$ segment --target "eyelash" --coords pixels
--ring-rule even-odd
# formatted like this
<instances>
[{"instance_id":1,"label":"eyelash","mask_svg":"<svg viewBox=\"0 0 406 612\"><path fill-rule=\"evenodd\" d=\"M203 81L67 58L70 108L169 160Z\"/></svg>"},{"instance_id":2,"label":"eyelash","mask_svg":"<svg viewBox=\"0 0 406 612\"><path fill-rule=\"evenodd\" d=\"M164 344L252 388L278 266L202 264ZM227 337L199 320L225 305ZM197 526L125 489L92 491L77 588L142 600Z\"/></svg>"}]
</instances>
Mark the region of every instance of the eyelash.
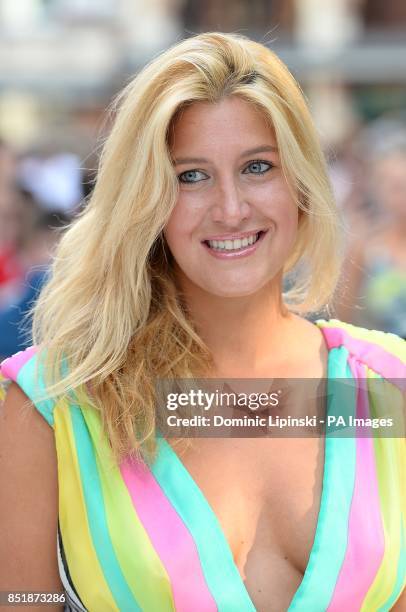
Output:
<instances>
[{"instance_id":1,"label":"eyelash","mask_svg":"<svg viewBox=\"0 0 406 612\"><path fill-rule=\"evenodd\" d=\"M272 168L274 167L274 164L271 162L263 160L253 160L248 163L244 170L244 172L251 166L255 164L264 164L270 167L265 170L258 172L250 173L258 176L262 176ZM182 180L182 176L188 173L194 172L199 172L203 173L202 171L193 169L194 170L188 170L178 175L178 179L180 183L187 184L195 184L202 181L188 181ZM206 180L205 178L201 180Z\"/></svg>"},{"instance_id":2,"label":"eyelash","mask_svg":"<svg viewBox=\"0 0 406 612\"><path fill-rule=\"evenodd\" d=\"M249 168L251 165L258 164L264 164L270 167L266 170L261 172L256 172L252 174L259 175L263 175L270 170L274 166L271 162L263 160L254 160L250 162L249 163L245 169Z\"/></svg>"}]
</instances>

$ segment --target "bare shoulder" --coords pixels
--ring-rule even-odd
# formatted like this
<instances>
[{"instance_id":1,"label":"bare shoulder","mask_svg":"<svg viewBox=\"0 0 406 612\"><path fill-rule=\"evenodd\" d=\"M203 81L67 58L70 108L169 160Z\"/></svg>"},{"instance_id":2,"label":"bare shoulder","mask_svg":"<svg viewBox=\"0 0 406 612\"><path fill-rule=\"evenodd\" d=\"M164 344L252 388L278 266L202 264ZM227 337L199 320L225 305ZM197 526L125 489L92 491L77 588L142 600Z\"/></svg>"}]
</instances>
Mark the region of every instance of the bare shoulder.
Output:
<instances>
[{"instance_id":1,"label":"bare shoulder","mask_svg":"<svg viewBox=\"0 0 406 612\"><path fill-rule=\"evenodd\" d=\"M290 377L303 378L320 378L327 375L327 366L328 350L322 333L318 326L308 320L293 314L292 319L291 337L287 339L294 352L294 357L290 363L297 363L296 371L290 372Z\"/></svg>"},{"instance_id":2,"label":"bare shoulder","mask_svg":"<svg viewBox=\"0 0 406 612\"><path fill-rule=\"evenodd\" d=\"M13 382L9 388L5 401L0 407L0 488L2 499L0 505L0 565L2 569L0 577L0 591L20 590L25 591L63 591L58 572L57 555L58 487L56 450L53 430L18 386Z\"/></svg>"},{"instance_id":3,"label":"bare shoulder","mask_svg":"<svg viewBox=\"0 0 406 612\"><path fill-rule=\"evenodd\" d=\"M405 588L393 607L390 609L397 612L401 612L406 610L406 588Z\"/></svg>"}]
</instances>

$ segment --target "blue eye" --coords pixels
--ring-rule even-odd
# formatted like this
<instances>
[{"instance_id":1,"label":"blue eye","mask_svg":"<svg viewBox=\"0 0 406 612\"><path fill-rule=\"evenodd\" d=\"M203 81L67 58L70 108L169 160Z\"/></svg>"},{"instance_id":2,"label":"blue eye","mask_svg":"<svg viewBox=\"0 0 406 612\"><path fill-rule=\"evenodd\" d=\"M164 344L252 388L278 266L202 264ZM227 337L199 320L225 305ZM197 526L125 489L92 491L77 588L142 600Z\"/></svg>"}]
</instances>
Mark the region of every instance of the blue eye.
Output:
<instances>
[{"instance_id":1,"label":"blue eye","mask_svg":"<svg viewBox=\"0 0 406 612\"><path fill-rule=\"evenodd\" d=\"M259 160L255 160L255 161L250 162L248 166L245 168L244 173L247 173L259 175L263 175L273 167L272 163ZM247 172L250 168L252 170L248 172Z\"/></svg>"},{"instance_id":2,"label":"blue eye","mask_svg":"<svg viewBox=\"0 0 406 612\"><path fill-rule=\"evenodd\" d=\"M206 180L208 176L204 173L200 171L196 170L188 170L178 175L178 180L182 183L187 183L187 184L200 182L202 180ZM198 175L199 175L204 178L199 178Z\"/></svg>"}]
</instances>

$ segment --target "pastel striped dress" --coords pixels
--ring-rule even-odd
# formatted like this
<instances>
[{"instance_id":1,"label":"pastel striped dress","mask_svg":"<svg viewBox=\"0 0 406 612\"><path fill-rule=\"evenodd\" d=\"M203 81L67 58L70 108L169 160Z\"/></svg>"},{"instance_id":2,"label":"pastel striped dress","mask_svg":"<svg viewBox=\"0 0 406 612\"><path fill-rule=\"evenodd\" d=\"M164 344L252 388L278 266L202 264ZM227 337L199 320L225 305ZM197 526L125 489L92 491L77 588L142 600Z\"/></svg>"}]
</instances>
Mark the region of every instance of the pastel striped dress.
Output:
<instances>
[{"instance_id":1,"label":"pastel striped dress","mask_svg":"<svg viewBox=\"0 0 406 612\"><path fill-rule=\"evenodd\" d=\"M61 578L68 596L67 609L97 612L122 611L170 612L254 612L255 608L234 562L230 548L218 521L206 498L169 444L160 437L158 458L150 468L128 459L118 467L110 457L97 412L90 407L49 401L36 402L36 407L54 430L58 460L59 498L59 524L56 544ZM390 610L406 585L406 454L404 438L328 436L326 440L322 495L315 536L304 577L289 607L289 612L370 612ZM366 379L368 383L378 377L388 380L390 401L399 406L405 390L405 343L394 335L370 331L334 320L317 322L328 347L328 381L339 378ZM32 347L4 361L1 370L4 378L16 381L29 398L33 398L42 385L41 365L36 378L36 348ZM384 407L368 391L368 387L355 385L353 393L346 396L346 411L357 417L377 416ZM333 395L328 410L340 410L342 399Z\"/></svg>"}]
</instances>

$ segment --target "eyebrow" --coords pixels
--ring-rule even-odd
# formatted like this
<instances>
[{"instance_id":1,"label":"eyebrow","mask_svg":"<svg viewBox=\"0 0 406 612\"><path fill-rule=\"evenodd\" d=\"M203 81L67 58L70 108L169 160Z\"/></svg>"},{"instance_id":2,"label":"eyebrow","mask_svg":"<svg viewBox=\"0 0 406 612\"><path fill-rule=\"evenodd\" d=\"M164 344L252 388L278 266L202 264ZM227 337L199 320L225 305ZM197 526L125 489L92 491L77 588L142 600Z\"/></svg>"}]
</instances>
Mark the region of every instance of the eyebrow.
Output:
<instances>
[{"instance_id":1,"label":"eyebrow","mask_svg":"<svg viewBox=\"0 0 406 612\"><path fill-rule=\"evenodd\" d=\"M269 145L261 145L259 146L245 151L239 156L242 158L247 156L265 152L277 152L277 147ZM194 157L182 157L180 158L172 158L175 165L195 163L210 163L206 158Z\"/></svg>"}]
</instances>

